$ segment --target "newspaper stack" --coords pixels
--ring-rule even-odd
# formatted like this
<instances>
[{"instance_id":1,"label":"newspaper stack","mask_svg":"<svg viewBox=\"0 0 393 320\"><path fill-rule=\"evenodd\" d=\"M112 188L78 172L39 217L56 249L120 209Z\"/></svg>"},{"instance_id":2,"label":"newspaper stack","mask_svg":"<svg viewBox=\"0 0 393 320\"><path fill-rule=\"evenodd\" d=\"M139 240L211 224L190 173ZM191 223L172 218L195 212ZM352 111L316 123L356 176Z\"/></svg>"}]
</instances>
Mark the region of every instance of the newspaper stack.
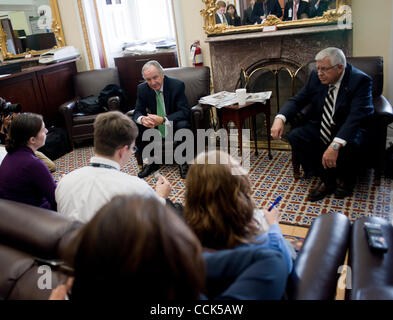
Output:
<instances>
[{"instance_id":1,"label":"newspaper stack","mask_svg":"<svg viewBox=\"0 0 393 320\"><path fill-rule=\"evenodd\" d=\"M214 106L219 109L228 106L233 105L238 103L235 93L226 91L222 91L217 93L207 96L201 98L198 102L201 104L205 104ZM246 102L260 102L265 103L271 97L272 91L268 91L266 92L248 93L246 98Z\"/></svg>"}]
</instances>

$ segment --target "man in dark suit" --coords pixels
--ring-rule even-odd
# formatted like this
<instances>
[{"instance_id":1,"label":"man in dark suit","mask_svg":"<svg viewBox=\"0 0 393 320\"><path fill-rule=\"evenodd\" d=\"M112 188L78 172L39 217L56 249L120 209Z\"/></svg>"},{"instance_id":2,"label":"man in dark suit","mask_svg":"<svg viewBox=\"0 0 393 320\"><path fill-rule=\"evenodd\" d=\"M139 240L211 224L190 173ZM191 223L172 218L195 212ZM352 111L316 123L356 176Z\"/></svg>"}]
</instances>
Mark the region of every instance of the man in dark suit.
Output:
<instances>
[{"instance_id":1,"label":"man in dark suit","mask_svg":"<svg viewBox=\"0 0 393 320\"><path fill-rule=\"evenodd\" d=\"M136 145L137 149L136 156L140 163L141 162L143 150L149 142L141 140L144 132L148 128L157 128L164 139L171 126L173 131L173 135L180 129L190 128L190 109L185 92L185 86L183 82L177 79L164 75L163 68L158 62L153 60L146 63L142 69L142 74L145 80L142 84L138 85L136 106L133 117L134 121L138 124L139 134L136 140ZM153 162L143 166L142 171L137 175L141 178L148 176L159 168L159 164ZM180 165L180 172L183 179L188 168L186 163Z\"/></svg>"},{"instance_id":2,"label":"man in dark suit","mask_svg":"<svg viewBox=\"0 0 393 320\"><path fill-rule=\"evenodd\" d=\"M216 12L216 24L224 24L228 25L228 18L226 12L225 14L226 8L226 3L223 1L217 1L216 5L219 7Z\"/></svg>"},{"instance_id":3,"label":"man in dark suit","mask_svg":"<svg viewBox=\"0 0 393 320\"><path fill-rule=\"evenodd\" d=\"M310 8L310 18L316 17L318 16L322 16L325 11L329 10L334 8L335 6L336 1L334 0L310 0L309 6Z\"/></svg>"},{"instance_id":4,"label":"man in dark suit","mask_svg":"<svg viewBox=\"0 0 393 320\"><path fill-rule=\"evenodd\" d=\"M252 12L255 4L255 0L251 0L250 2L250 6L246 9L244 11L242 24L245 25L250 25L254 24L253 20L252 19Z\"/></svg>"},{"instance_id":5,"label":"man in dark suit","mask_svg":"<svg viewBox=\"0 0 393 320\"><path fill-rule=\"evenodd\" d=\"M277 16L279 19L282 15L282 10L280 5L277 0L262 0L262 2L256 2L253 9L252 14L252 19L253 23L257 22L259 25L262 21L262 20L266 19L268 15L272 14Z\"/></svg>"},{"instance_id":6,"label":"man in dark suit","mask_svg":"<svg viewBox=\"0 0 393 320\"><path fill-rule=\"evenodd\" d=\"M291 121L300 110L307 105L311 104L308 120L305 124L290 131L288 138L295 156L302 166L306 175L318 175L322 179L316 189L312 190L308 196L308 201L317 201L334 192L336 198L343 198L351 194L356 180L356 166L359 162L359 149L364 141L374 108L372 104L371 78L367 75L346 62L345 54L339 49L335 48L326 48L316 55L316 70L312 71L307 84L293 97L288 100L275 118L271 130L271 134L274 139L280 139L283 133L285 121Z\"/></svg>"},{"instance_id":7,"label":"man in dark suit","mask_svg":"<svg viewBox=\"0 0 393 320\"><path fill-rule=\"evenodd\" d=\"M310 15L310 11L308 2L299 0L291 0L286 3L284 10L284 16L283 20L285 21L300 20L298 19L308 18Z\"/></svg>"}]
</instances>

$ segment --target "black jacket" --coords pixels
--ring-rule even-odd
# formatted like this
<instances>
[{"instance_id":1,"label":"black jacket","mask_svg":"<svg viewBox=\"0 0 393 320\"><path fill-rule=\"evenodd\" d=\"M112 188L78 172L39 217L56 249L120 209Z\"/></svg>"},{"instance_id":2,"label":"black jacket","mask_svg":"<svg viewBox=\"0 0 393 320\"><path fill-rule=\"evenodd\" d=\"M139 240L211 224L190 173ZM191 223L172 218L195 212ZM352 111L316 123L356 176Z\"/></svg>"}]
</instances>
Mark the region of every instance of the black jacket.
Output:
<instances>
[{"instance_id":1,"label":"black jacket","mask_svg":"<svg viewBox=\"0 0 393 320\"><path fill-rule=\"evenodd\" d=\"M252 12L252 19L253 25L255 22L260 23L261 23L261 18L259 17L264 15L267 16L270 14L276 15L279 19L282 15L282 10L280 5L277 0L268 0L267 3L267 11L265 14L263 7L263 3L261 2L256 2L254 6L254 8Z\"/></svg>"}]
</instances>

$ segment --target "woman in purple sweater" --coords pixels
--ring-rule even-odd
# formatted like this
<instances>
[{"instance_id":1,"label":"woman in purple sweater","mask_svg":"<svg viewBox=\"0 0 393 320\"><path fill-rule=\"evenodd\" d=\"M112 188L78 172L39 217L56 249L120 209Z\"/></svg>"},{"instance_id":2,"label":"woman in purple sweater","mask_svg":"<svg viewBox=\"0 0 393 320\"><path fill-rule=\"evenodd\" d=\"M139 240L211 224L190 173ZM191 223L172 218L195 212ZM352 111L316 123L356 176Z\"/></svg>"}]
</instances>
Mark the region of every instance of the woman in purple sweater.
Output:
<instances>
[{"instance_id":1,"label":"woman in purple sweater","mask_svg":"<svg viewBox=\"0 0 393 320\"><path fill-rule=\"evenodd\" d=\"M1 164L0 169L0 198L24 203L53 210L57 209L55 198L55 192L56 184L49 170L42 160L38 159L35 155L34 152L45 144L47 129L46 129L41 115L30 113L23 113L14 118L11 123L6 141L6 149L8 153Z\"/></svg>"}]
</instances>

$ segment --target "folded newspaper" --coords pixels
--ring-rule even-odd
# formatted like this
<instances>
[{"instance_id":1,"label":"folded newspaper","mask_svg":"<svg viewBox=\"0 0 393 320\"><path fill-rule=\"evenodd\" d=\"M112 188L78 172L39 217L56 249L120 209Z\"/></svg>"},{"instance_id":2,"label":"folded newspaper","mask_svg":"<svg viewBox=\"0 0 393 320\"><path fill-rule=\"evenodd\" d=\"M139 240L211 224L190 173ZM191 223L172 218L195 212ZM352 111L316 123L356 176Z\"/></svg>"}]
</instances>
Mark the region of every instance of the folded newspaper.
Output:
<instances>
[{"instance_id":1,"label":"folded newspaper","mask_svg":"<svg viewBox=\"0 0 393 320\"><path fill-rule=\"evenodd\" d=\"M198 103L211 105L217 107L215 108L220 108L236 104L238 103L235 93L226 91L222 91L208 96L202 97ZM269 100L273 91L266 91L268 92L247 93L246 102L260 102L264 103L268 98Z\"/></svg>"}]
</instances>

